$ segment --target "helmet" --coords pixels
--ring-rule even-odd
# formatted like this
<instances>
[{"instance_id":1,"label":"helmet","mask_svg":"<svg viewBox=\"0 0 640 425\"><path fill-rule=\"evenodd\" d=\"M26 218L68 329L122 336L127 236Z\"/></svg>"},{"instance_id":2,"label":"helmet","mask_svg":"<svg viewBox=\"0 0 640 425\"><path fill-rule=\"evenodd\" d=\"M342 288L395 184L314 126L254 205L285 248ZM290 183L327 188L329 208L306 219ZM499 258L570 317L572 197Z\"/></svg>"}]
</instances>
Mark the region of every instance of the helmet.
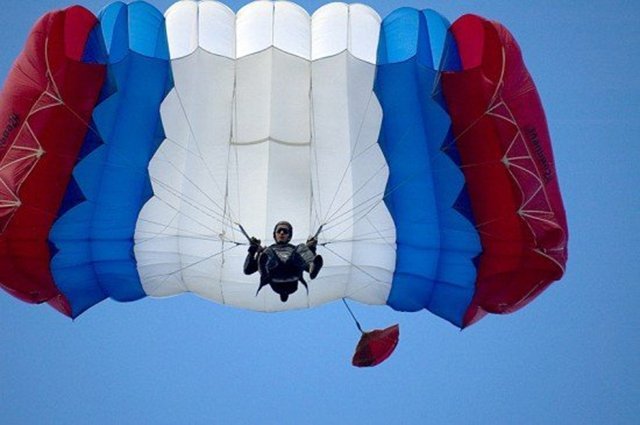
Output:
<instances>
[{"instance_id":1,"label":"helmet","mask_svg":"<svg viewBox=\"0 0 640 425\"><path fill-rule=\"evenodd\" d=\"M288 234L288 237L284 243L288 243L292 238L292 234L293 230L292 226L289 222L285 221L280 221L274 226L273 235L274 240L279 241L276 239L276 235L279 229L286 229Z\"/></svg>"}]
</instances>

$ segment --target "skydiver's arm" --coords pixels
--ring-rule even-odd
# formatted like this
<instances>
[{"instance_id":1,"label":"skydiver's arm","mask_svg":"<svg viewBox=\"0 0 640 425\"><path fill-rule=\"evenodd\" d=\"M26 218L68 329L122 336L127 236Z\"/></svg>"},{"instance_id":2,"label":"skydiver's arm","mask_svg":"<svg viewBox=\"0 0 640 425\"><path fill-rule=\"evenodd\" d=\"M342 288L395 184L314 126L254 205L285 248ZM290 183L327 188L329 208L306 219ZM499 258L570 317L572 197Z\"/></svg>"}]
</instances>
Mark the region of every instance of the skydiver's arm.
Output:
<instances>
[{"instance_id":1,"label":"skydiver's arm","mask_svg":"<svg viewBox=\"0 0 640 425\"><path fill-rule=\"evenodd\" d=\"M316 252L318 241L316 237L314 236L312 237L311 237L306 241L306 245L315 255L316 253Z\"/></svg>"},{"instance_id":2,"label":"skydiver's arm","mask_svg":"<svg viewBox=\"0 0 640 425\"><path fill-rule=\"evenodd\" d=\"M243 270L246 275L250 275L258 271L258 258L260 254L265 248L261 246L261 242L259 239L252 237L250 240L250 245L248 249L248 253L246 257Z\"/></svg>"},{"instance_id":3,"label":"skydiver's arm","mask_svg":"<svg viewBox=\"0 0 640 425\"><path fill-rule=\"evenodd\" d=\"M254 273L258 270L258 264L256 256L252 253L248 253L245 260L243 270L246 275L250 275Z\"/></svg>"}]
</instances>

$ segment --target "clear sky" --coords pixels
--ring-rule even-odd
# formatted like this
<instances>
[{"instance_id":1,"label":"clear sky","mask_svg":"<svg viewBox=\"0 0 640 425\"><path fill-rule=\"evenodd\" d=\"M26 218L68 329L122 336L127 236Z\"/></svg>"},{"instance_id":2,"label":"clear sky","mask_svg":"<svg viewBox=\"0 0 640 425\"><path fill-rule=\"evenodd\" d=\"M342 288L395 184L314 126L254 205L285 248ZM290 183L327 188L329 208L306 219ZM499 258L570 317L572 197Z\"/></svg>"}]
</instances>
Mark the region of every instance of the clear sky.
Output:
<instances>
[{"instance_id":1,"label":"clear sky","mask_svg":"<svg viewBox=\"0 0 640 425\"><path fill-rule=\"evenodd\" d=\"M517 38L545 105L570 228L569 264L566 276L526 308L512 315L488 317L463 332L427 312L401 314L384 307L353 306L365 328L384 327L399 321L402 339L392 358L374 369L355 369L349 363L358 335L340 302L311 310L274 314L254 313L220 306L190 295L131 303L102 302L74 322L45 305L31 306L0 292L0 424L537 424L637 424L640 418L640 197L637 192L640 181L640 62L640 3L634 1L482 0L395 1L367 0L383 17L400 5L435 9L452 21L468 12L503 22ZM3 80L34 22L43 12L72 4L64 0L2 0L0 12L0 76ZM97 13L107 1L87 0L80 3ZM323 2L303 1L308 11L316 10ZM151 0L163 12L170 0ZM232 1L231 6L235 11L246 1Z\"/></svg>"}]
</instances>

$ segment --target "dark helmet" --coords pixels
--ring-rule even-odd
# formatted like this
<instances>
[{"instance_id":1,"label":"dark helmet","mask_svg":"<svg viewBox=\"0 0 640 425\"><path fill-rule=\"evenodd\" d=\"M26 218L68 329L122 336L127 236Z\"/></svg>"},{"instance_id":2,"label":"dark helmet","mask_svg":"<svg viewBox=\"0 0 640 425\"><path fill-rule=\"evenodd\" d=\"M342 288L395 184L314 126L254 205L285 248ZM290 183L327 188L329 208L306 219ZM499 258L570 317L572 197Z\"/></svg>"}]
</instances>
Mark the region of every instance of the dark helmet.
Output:
<instances>
[{"instance_id":1,"label":"dark helmet","mask_svg":"<svg viewBox=\"0 0 640 425\"><path fill-rule=\"evenodd\" d=\"M274 227L273 233L273 237L277 242L276 235L277 231L282 228L286 229L288 233L288 239L286 240L287 244L292 238L293 229L291 224L289 222L285 221L279 221Z\"/></svg>"}]
</instances>

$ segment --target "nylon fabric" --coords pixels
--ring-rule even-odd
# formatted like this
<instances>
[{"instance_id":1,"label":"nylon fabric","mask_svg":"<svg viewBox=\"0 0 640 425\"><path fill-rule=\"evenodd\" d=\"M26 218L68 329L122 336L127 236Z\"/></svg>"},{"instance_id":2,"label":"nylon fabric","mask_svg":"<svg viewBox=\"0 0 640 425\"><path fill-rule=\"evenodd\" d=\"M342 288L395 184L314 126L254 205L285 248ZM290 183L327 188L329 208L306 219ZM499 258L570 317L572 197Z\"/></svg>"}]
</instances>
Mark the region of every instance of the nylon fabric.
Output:
<instances>
[{"instance_id":1,"label":"nylon fabric","mask_svg":"<svg viewBox=\"0 0 640 425\"><path fill-rule=\"evenodd\" d=\"M449 56L448 65L454 67L457 54L455 46L447 36L448 22L434 12L403 8L392 13L382 22L376 84L376 93L382 105L384 118L379 142L390 168L390 175L386 190L385 201L393 216L397 232L397 261L388 303L394 310L415 311L426 308L433 313L459 326L474 294L476 271L473 260L481 250L479 237L472 220L456 207L467 198L464 177L454 161L457 155L451 131L451 122L441 94L439 65L445 55Z\"/></svg>"},{"instance_id":2,"label":"nylon fabric","mask_svg":"<svg viewBox=\"0 0 640 425\"><path fill-rule=\"evenodd\" d=\"M73 318L105 298L128 302L148 296L163 297L189 292L226 305L261 311L277 311L311 307L342 298L409 311L427 310L462 328L476 322L487 313L508 313L523 307L564 274L567 257L567 228L544 111L515 39L502 25L474 15L464 16L451 25L435 11L400 8L381 22L376 12L363 4L329 3L310 15L300 6L287 1L255 1L235 12L217 0L181 0L163 14L144 1L111 3L98 17L78 6L46 14L35 26L0 96L0 286L16 297L32 303L46 302ZM293 224L294 246L315 234L324 266L305 291L292 285L282 298L268 285L256 295L261 276L242 272L251 235L270 245L274 224L285 219Z\"/></svg>"},{"instance_id":3,"label":"nylon fabric","mask_svg":"<svg viewBox=\"0 0 640 425\"><path fill-rule=\"evenodd\" d=\"M461 51L462 72L443 74L444 95L452 115L456 140L469 190L473 213L481 230L483 252L478 261L477 291L464 320L464 326L474 323L488 312L505 313L517 310L532 300L551 283L562 276L567 257L567 224L556 177L549 135L541 103L533 82L523 62L519 47L511 35L503 26L474 15L467 15L454 22L451 30Z\"/></svg>"},{"instance_id":4,"label":"nylon fabric","mask_svg":"<svg viewBox=\"0 0 640 425\"><path fill-rule=\"evenodd\" d=\"M82 62L85 47L97 22L94 16L84 8L73 7L47 14L36 23L29 36L24 50L12 68L0 98L0 119L5 127L0 148L0 166L2 173L0 216L0 281L3 288L20 299L35 303L47 302L65 314L72 315L69 303L54 284L49 267L51 251L48 241L48 234L61 203L77 156L88 128L89 120L104 78L104 66Z\"/></svg>"},{"instance_id":5,"label":"nylon fabric","mask_svg":"<svg viewBox=\"0 0 640 425\"><path fill-rule=\"evenodd\" d=\"M108 69L109 85L103 88L103 98L93 113L93 119L99 138L97 145L74 168L73 175L85 201L66 209L53 227L50 238L58 251L50 263L57 285L70 301L74 317L107 297L122 301L132 301L146 296L140 284L133 251L133 238L138 212L152 193L146 165L163 137L158 110L170 82L169 68L163 17L156 9L145 3L137 2L128 6L121 3L113 3L100 14L102 32L109 56Z\"/></svg>"},{"instance_id":6,"label":"nylon fabric","mask_svg":"<svg viewBox=\"0 0 640 425\"><path fill-rule=\"evenodd\" d=\"M217 45L217 52L230 52L235 44L235 59L210 52L203 42L195 49L190 34L181 33L178 22L198 22L198 37L204 40L214 38L206 32L218 30L204 22L191 1L174 5L167 14L170 46L178 46L171 52L175 87L161 107L167 137L150 164L155 196L144 206L137 224L135 253L144 288L149 295L164 296L189 291L219 302L245 308L268 311L307 307L347 296L369 303L385 303L394 263L395 236L391 219L382 200L387 174L383 155L376 143L382 113L372 92L375 66L352 55L353 50L374 58L378 31L347 39L353 20L371 20L375 13L370 8L333 7L332 19L317 22L299 7L287 2L255 2L241 9L236 17L224 12L224 31L235 24L235 40L227 40L228 46ZM309 286L309 295L299 290L284 304L273 291L262 291L256 296L257 278L242 274L246 243L235 223L240 222L247 230L269 244L274 223L284 219L292 221L298 244L328 221L321 237L327 249L321 248L326 261L321 275ZM339 53L326 45L336 40L317 35L337 26L343 26ZM317 39L319 51L332 52L332 56L310 60ZM315 13L325 16L322 8Z\"/></svg>"}]
</instances>

